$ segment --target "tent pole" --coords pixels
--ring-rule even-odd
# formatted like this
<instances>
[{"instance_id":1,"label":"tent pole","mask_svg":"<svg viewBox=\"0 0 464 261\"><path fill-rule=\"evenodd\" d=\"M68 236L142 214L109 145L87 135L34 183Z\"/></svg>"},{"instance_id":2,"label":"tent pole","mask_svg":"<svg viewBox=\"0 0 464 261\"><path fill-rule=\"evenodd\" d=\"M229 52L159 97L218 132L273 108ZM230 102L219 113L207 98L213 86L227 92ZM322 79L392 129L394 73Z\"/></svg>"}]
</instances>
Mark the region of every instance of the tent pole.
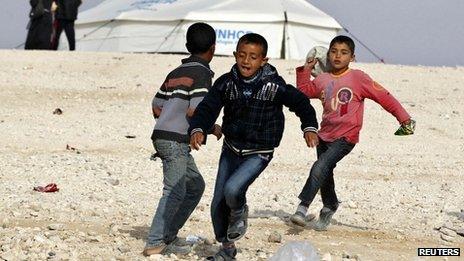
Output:
<instances>
[{"instance_id":1,"label":"tent pole","mask_svg":"<svg viewBox=\"0 0 464 261\"><path fill-rule=\"evenodd\" d=\"M285 17L283 28L283 34L282 45L280 57L281 59L285 59L286 49L286 44L287 26L288 21L287 17L287 13L288 12L284 11L284 19Z\"/></svg>"}]
</instances>

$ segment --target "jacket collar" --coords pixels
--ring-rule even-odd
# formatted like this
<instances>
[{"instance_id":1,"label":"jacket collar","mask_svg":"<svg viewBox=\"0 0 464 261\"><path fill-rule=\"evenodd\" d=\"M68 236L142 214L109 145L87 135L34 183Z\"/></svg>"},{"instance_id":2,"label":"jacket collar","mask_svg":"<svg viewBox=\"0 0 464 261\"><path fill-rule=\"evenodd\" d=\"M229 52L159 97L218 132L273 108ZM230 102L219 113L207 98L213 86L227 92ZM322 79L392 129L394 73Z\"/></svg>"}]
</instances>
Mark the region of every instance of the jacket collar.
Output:
<instances>
[{"instance_id":1,"label":"jacket collar","mask_svg":"<svg viewBox=\"0 0 464 261\"><path fill-rule=\"evenodd\" d=\"M212 77L214 77L214 73L211 69L208 62L201 58L197 56L193 55L192 55L187 58L181 60L182 64L193 62L195 62L199 63L208 69L209 69L210 73L211 73Z\"/></svg>"},{"instance_id":2,"label":"jacket collar","mask_svg":"<svg viewBox=\"0 0 464 261\"><path fill-rule=\"evenodd\" d=\"M249 78L246 78L240 75L236 64L232 67L231 72L232 75L234 80L245 83L246 84L256 84L260 82L266 82L273 78L279 76L275 67L267 63L266 63L255 75Z\"/></svg>"}]
</instances>

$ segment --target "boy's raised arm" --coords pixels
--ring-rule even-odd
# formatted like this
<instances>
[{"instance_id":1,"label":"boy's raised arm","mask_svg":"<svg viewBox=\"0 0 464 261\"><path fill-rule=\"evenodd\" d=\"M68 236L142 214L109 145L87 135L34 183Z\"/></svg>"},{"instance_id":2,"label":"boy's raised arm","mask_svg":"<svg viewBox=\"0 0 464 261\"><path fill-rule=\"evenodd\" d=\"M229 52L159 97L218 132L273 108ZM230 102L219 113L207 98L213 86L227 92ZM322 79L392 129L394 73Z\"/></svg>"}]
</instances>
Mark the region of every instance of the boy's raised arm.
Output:
<instances>
[{"instance_id":1,"label":"boy's raised arm","mask_svg":"<svg viewBox=\"0 0 464 261\"><path fill-rule=\"evenodd\" d=\"M312 98L319 98L319 92L316 87L313 81L311 81L311 71L315 64L315 62L311 62L313 63L307 63L303 66L297 67L296 70L296 74L297 88L307 96L307 97Z\"/></svg>"}]
</instances>

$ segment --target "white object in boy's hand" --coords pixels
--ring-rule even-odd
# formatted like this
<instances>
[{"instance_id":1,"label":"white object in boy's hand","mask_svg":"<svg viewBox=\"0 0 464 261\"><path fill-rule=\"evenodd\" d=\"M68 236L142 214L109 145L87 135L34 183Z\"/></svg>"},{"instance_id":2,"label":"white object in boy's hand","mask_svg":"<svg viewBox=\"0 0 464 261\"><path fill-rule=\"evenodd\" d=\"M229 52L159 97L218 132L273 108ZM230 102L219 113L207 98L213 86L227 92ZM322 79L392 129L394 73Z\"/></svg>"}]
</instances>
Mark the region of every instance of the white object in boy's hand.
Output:
<instances>
[{"instance_id":1,"label":"white object in boy's hand","mask_svg":"<svg viewBox=\"0 0 464 261\"><path fill-rule=\"evenodd\" d=\"M327 72L331 70L331 67L327 57L328 48L321 46L317 46L315 47L314 47L307 53L306 58L306 63L313 60L317 60L311 72L311 76L315 77L324 72Z\"/></svg>"}]
</instances>

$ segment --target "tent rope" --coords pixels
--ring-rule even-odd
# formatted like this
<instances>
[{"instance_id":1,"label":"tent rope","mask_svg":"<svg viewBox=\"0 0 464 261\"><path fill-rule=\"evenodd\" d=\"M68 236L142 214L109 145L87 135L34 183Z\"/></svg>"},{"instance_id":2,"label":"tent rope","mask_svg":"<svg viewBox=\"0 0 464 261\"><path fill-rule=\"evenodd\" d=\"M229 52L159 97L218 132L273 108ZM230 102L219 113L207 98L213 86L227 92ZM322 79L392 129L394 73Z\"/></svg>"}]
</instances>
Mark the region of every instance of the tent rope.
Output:
<instances>
[{"instance_id":1,"label":"tent rope","mask_svg":"<svg viewBox=\"0 0 464 261\"><path fill-rule=\"evenodd\" d=\"M115 21L115 19L111 19L111 20L106 23L105 23L91 31L91 32L88 33L83 35L81 38L77 39L77 41L79 41L85 38L99 30L103 27Z\"/></svg>"},{"instance_id":2,"label":"tent rope","mask_svg":"<svg viewBox=\"0 0 464 261\"><path fill-rule=\"evenodd\" d=\"M365 48L374 56L380 61L380 62L385 64L385 60L378 55L365 44L358 38L345 27L343 26L341 27L348 33L356 40Z\"/></svg>"},{"instance_id":3,"label":"tent rope","mask_svg":"<svg viewBox=\"0 0 464 261\"><path fill-rule=\"evenodd\" d=\"M163 45L177 29L184 21L185 20L180 20L167 36L165 37L164 41L160 43L160 44L155 51L156 52L158 52L160 50Z\"/></svg>"}]
</instances>

